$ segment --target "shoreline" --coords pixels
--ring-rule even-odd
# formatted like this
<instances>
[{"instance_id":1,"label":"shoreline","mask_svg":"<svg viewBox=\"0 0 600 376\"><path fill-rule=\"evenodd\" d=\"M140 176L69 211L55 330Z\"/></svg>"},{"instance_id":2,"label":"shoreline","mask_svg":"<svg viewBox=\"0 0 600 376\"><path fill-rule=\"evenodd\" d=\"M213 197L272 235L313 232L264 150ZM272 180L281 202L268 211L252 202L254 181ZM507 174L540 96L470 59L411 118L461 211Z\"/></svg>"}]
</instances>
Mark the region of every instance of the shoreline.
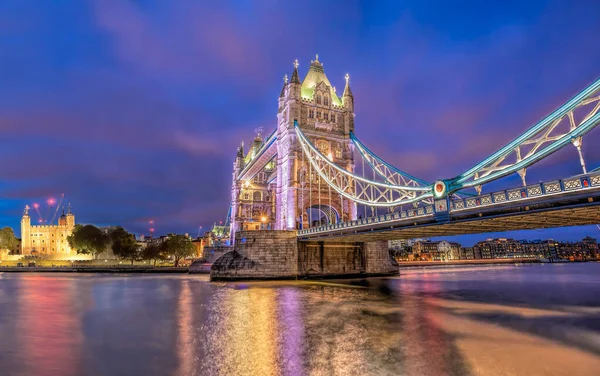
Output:
<instances>
[{"instance_id":1,"label":"shoreline","mask_svg":"<svg viewBox=\"0 0 600 376\"><path fill-rule=\"evenodd\" d=\"M133 273L138 274L143 273L166 274L188 274L188 267L93 267L42 267L38 266L34 267L22 266L24 267L0 267L0 273L4 272L25 273L29 272L52 273Z\"/></svg>"},{"instance_id":2,"label":"shoreline","mask_svg":"<svg viewBox=\"0 0 600 376\"><path fill-rule=\"evenodd\" d=\"M72 267L43 267L39 266L33 267L26 266L20 267L4 267L0 266L0 273L4 272L13 273L81 273L144 274L210 274L210 269L196 269L192 270L188 267L159 267L121 266L117 267L91 266L84 267L80 266ZM445 261L410 261L398 262L399 272L403 269L416 268L440 268L456 266L474 266L524 264L544 264L539 259L487 259L485 260L467 260ZM341 278L341 276L320 276L314 275L315 279ZM596 260L589 260L585 261L575 261L557 262L563 264L568 264L584 262L593 262ZM349 278L365 278L369 276L360 274Z\"/></svg>"},{"instance_id":3,"label":"shoreline","mask_svg":"<svg viewBox=\"0 0 600 376\"><path fill-rule=\"evenodd\" d=\"M444 261L402 261L398 262L400 268L413 267L433 267L456 266L469 266L503 264L540 264L543 262L538 259L532 258L521 258L519 259L488 259Z\"/></svg>"}]
</instances>

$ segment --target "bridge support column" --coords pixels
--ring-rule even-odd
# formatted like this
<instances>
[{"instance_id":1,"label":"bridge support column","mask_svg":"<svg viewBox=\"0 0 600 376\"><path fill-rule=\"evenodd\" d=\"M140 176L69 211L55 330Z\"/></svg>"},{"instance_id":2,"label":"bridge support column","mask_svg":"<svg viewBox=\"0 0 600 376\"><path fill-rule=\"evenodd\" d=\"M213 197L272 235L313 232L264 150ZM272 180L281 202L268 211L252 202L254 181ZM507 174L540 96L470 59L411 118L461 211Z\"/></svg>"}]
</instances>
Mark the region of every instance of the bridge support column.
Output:
<instances>
[{"instance_id":1,"label":"bridge support column","mask_svg":"<svg viewBox=\"0 0 600 376\"><path fill-rule=\"evenodd\" d=\"M237 231L234 250L227 253L214 262L210 272L211 280L238 280L261 279L295 279L298 274L298 245L296 231L264 230L266 231Z\"/></svg>"},{"instance_id":2,"label":"bridge support column","mask_svg":"<svg viewBox=\"0 0 600 376\"><path fill-rule=\"evenodd\" d=\"M237 231L234 250L223 255L214 262L211 268L211 280L287 279L306 278L344 278L374 276L397 275L399 270L398 265L389 254L387 241L363 243L323 242L298 242L296 231L272 230L264 231Z\"/></svg>"},{"instance_id":3,"label":"bridge support column","mask_svg":"<svg viewBox=\"0 0 600 376\"><path fill-rule=\"evenodd\" d=\"M395 259L390 255L387 241L376 241L374 242L365 242L363 246L365 257L365 273L369 275L399 275L399 266Z\"/></svg>"}]
</instances>

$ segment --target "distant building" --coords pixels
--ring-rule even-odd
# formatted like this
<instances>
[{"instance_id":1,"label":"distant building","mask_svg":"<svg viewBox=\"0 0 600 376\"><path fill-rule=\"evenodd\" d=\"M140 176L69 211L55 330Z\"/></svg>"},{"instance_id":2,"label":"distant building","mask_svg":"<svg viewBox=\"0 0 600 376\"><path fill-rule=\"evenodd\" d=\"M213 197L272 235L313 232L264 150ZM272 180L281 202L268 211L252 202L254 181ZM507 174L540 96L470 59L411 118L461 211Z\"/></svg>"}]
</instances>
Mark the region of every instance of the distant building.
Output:
<instances>
[{"instance_id":1,"label":"distant building","mask_svg":"<svg viewBox=\"0 0 600 376\"><path fill-rule=\"evenodd\" d=\"M461 245L455 242L441 241L426 241L418 240L414 242L413 253L418 260L427 261L441 261L456 260L460 259L460 251Z\"/></svg>"},{"instance_id":2,"label":"distant building","mask_svg":"<svg viewBox=\"0 0 600 376\"><path fill-rule=\"evenodd\" d=\"M21 222L21 254L26 255L51 256L71 256L76 255L76 251L71 248L68 243L67 237L72 234L75 224L75 217L69 205L67 214L64 213L59 217L57 225L31 225L31 218L28 213L29 206L26 206Z\"/></svg>"},{"instance_id":3,"label":"distant building","mask_svg":"<svg viewBox=\"0 0 600 376\"><path fill-rule=\"evenodd\" d=\"M474 247L461 247L460 250L460 259L463 260L471 260L475 259L475 256Z\"/></svg>"},{"instance_id":4,"label":"distant building","mask_svg":"<svg viewBox=\"0 0 600 376\"><path fill-rule=\"evenodd\" d=\"M513 239L502 238L490 239L479 242L474 246L481 252L481 258L484 259L519 258L524 257L530 257L523 254L523 248L520 242Z\"/></svg>"}]
</instances>

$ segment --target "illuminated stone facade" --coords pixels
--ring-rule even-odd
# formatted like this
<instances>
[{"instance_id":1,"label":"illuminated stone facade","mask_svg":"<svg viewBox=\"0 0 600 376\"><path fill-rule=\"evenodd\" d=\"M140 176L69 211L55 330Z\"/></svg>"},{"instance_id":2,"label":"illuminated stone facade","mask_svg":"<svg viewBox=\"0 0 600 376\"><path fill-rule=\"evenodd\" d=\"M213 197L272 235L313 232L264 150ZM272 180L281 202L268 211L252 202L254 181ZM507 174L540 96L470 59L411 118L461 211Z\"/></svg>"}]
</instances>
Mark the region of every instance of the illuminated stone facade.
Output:
<instances>
[{"instance_id":1,"label":"illuminated stone facade","mask_svg":"<svg viewBox=\"0 0 600 376\"><path fill-rule=\"evenodd\" d=\"M271 160L261 167L257 173L250 179L244 181L238 178L246 166L254 162L254 158L264 145L261 132L258 133L247 154L245 153L243 144L239 147L234 164L232 191L232 206L229 219L231 227L230 233L233 238L238 230L250 230L271 229L275 221L275 199L274 195L275 189L275 184L272 177L275 172L275 162Z\"/></svg>"},{"instance_id":2,"label":"illuminated stone facade","mask_svg":"<svg viewBox=\"0 0 600 376\"><path fill-rule=\"evenodd\" d=\"M75 225L75 215L69 210L67 214L62 214L58 221L58 225L31 225L31 218L28 213L29 207L26 207L24 214L21 221L21 255L27 255L50 256L71 256L76 255L76 251L71 249L67 241L67 237L71 234Z\"/></svg>"},{"instance_id":3,"label":"illuminated stone facade","mask_svg":"<svg viewBox=\"0 0 600 376\"><path fill-rule=\"evenodd\" d=\"M322 154L344 169L354 172L354 147L350 140L350 133L354 131L354 98L349 85L349 76L346 74L346 84L342 97L338 97L336 90L329 81L317 56L311 63L304 79L300 82L298 72L298 63L294 62L294 70L290 81L285 83L278 102L276 203L277 213L275 228L281 230L288 230L308 227L310 221L333 223L342 220L356 219L356 205L348 200L343 199L324 182L320 182L317 174L310 166L303 154L294 129L295 120L312 144L317 147Z\"/></svg>"},{"instance_id":4,"label":"illuminated stone facade","mask_svg":"<svg viewBox=\"0 0 600 376\"><path fill-rule=\"evenodd\" d=\"M289 83L286 77L278 102L277 128L274 134L264 139L260 132L246 154L243 144L238 148L234 164L230 221L231 228L230 235L233 242L236 231L265 229L290 230L308 227L310 222L333 223L356 219L356 204L343 198L324 182L320 182L317 173L313 171L303 154L294 129L295 121L310 141L317 147L322 154L344 169L354 172L354 147L350 140L350 133L354 131L354 98L349 85L349 76L346 74L346 85L341 98L329 81L318 57L311 63L304 79L300 82L297 61Z\"/></svg>"}]
</instances>

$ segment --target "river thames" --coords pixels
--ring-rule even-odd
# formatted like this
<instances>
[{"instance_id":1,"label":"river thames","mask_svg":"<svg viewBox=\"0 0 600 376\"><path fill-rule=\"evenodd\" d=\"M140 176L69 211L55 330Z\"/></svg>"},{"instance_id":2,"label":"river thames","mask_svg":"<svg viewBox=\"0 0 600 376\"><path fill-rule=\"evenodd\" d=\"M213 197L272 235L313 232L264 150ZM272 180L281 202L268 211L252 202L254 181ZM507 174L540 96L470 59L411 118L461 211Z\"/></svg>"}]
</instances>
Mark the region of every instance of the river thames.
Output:
<instances>
[{"instance_id":1,"label":"river thames","mask_svg":"<svg viewBox=\"0 0 600 376\"><path fill-rule=\"evenodd\" d=\"M402 270L400 277L357 281L217 283L210 283L205 275L133 275L97 274L0 273L0 374L4 376L21 375L49 376L90 375L568 375L600 375L600 263L439 268Z\"/></svg>"}]
</instances>

